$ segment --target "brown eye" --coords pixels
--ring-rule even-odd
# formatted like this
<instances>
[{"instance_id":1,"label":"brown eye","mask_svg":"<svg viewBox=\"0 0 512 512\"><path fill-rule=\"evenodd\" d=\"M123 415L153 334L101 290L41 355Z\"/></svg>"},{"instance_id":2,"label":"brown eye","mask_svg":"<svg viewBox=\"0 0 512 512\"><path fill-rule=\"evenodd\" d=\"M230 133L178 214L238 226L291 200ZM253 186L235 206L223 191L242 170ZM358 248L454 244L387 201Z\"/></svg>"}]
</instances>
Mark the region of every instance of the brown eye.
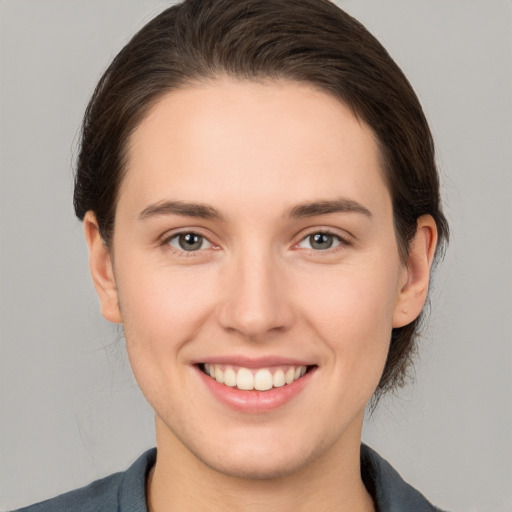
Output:
<instances>
[{"instance_id":1,"label":"brown eye","mask_svg":"<svg viewBox=\"0 0 512 512\"><path fill-rule=\"evenodd\" d=\"M189 252L197 251L202 249L209 248L211 245L209 241L202 236L196 233L190 232L185 233L181 233L176 235L169 240L169 245L174 248Z\"/></svg>"}]
</instances>

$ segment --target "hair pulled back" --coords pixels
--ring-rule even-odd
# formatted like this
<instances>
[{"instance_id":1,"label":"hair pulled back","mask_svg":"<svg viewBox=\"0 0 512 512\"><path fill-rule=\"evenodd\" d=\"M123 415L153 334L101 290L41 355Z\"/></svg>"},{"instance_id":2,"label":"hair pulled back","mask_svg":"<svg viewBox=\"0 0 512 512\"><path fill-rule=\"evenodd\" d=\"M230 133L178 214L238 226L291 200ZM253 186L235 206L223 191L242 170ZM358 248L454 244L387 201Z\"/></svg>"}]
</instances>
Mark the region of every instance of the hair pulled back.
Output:
<instances>
[{"instance_id":1,"label":"hair pulled back","mask_svg":"<svg viewBox=\"0 0 512 512\"><path fill-rule=\"evenodd\" d=\"M395 229L401 256L405 259L409 243L416 232L417 220L422 214L430 214L436 221L439 237L438 252L448 237L448 225L441 209L433 140L420 104L407 79L379 42L356 20L327 0L187 0L165 10L141 29L114 59L97 85L84 116L75 182L74 203L76 215L82 220L89 209L95 213L103 239L109 246L114 232L117 197L123 178L130 136L153 105L166 93L194 82L208 81L225 75L240 79L283 79L308 83L335 96L351 108L355 115L371 127L380 146L384 172L392 199ZM414 348L414 341L421 318L406 326L394 329L387 361L376 395L403 384Z\"/></svg>"}]
</instances>

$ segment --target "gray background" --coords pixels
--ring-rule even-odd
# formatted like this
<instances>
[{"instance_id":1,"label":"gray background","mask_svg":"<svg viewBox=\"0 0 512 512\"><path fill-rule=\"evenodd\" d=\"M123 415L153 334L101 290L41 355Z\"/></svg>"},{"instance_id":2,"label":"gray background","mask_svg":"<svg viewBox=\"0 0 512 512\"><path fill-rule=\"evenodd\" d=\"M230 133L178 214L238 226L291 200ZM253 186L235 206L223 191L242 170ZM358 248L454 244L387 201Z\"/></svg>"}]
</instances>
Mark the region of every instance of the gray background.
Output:
<instances>
[{"instance_id":1,"label":"gray background","mask_svg":"<svg viewBox=\"0 0 512 512\"><path fill-rule=\"evenodd\" d=\"M127 466L142 450L154 444L152 412L133 382L119 331L102 320L88 273L81 225L74 219L71 205L73 161L78 128L85 105L101 72L131 34L169 3L155 0L0 0L0 434L0 508L11 508L46 498ZM381 40L404 70L421 98L437 142L447 211L453 233L451 247L435 281L430 324L422 340L414 384L383 403L367 425L363 438L385 456L405 477L438 505L454 511L512 512L512 268L510 264L512 232L512 2L508 0L346 0L338 3L360 20Z\"/></svg>"}]
</instances>

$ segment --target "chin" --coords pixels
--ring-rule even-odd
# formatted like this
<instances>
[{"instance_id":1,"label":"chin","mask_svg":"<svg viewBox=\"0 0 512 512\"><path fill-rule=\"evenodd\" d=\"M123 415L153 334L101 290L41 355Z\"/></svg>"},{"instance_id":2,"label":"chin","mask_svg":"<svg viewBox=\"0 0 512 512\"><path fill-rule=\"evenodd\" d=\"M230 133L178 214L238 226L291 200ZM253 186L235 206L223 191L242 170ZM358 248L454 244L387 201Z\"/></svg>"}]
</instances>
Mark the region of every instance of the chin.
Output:
<instances>
[{"instance_id":1,"label":"chin","mask_svg":"<svg viewBox=\"0 0 512 512\"><path fill-rule=\"evenodd\" d=\"M248 480L274 480L286 477L296 473L306 466L313 457L303 453L287 454L283 458L283 454L276 453L269 455L260 451L259 453L250 452L240 453L232 453L222 456L213 457L209 456L202 459L203 463L212 469L217 472L233 478Z\"/></svg>"},{"instance_id":2,"label":"chin","mask_svg":"<svg viewBox=\"0 0 512 512\"><path fill-rule=\"evenodd\" d=\"M219 435L214 442L188 447L195 457L208 467L221 474L235 478L253 480L271 480L286 477L299 472L321 457L328 451L331 444L326 441L318 441L323 437L309 435L304 431L297 435L283 433L282 430L273 433L264 430L257 432L246 432L242 438L234 434L229 440Z\"/></svg>"}]
</instances>

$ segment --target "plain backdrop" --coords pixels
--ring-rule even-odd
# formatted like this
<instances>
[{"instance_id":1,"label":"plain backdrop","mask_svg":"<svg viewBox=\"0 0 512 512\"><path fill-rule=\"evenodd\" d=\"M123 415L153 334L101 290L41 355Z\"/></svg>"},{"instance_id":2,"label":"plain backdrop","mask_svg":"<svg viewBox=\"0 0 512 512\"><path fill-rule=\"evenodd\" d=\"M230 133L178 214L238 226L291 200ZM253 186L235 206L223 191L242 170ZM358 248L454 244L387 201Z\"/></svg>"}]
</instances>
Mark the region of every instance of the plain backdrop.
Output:
<instances>
[{"instance_id":1,"label":"plain backdrop","mask_svg":"<svg viewBox=\"0 0 512 512\"><path fill-rule=\"evenodd\" d=\"M126 467L146 448L154 445L153 416L132 378L120 331L102 320L89 275L81 225L72 212L72 171L81 116L93 88L109 61L136 30L170 3L159 0L0 0L0 510L13 508L50 497ZM423 104L436 140L447 214L452 226L452 243L435 280L429 326L421 340L414 384L384 401L365 427L364 440L390 461L403 476L439 506L455 512L512 512L512 167L512 1L506 0L345 0L337 3L365 24L380 39L410 79Z\"/></svg>"}]
</instances>

